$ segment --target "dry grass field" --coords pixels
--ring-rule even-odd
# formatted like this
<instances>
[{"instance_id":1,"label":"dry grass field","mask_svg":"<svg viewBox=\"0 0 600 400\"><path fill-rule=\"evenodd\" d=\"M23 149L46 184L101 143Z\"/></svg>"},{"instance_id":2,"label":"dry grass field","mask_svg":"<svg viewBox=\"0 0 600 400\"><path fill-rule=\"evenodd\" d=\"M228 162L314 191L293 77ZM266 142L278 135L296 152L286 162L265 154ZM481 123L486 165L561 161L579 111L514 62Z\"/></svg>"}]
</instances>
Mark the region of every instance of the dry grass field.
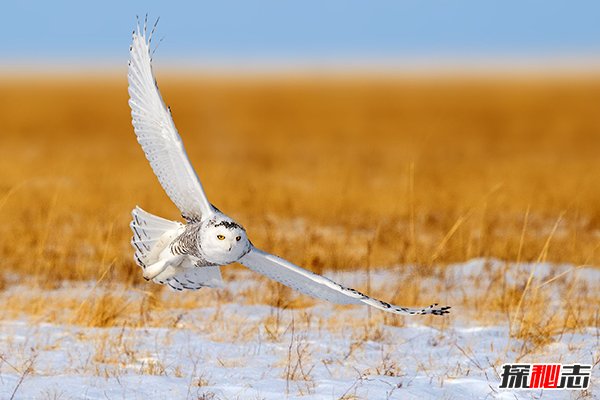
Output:
<instances>
[{"instance_id":1,"label":"dry grass field","mask_svg":"<svg viewBox=\"0 0 600 400\"><path fill-rule=\"evenodd\" d=\"M424 268L483 256L512 261L536 261L541 253L547 261L597 265L600 261L600 124L600 79L514 79L388 78L372 79L280 78L177 78L159 75L160 85L193 161L213 203L243 223L256 244L284 255L315 270L415 264ZM107 278L139 282L137 271L130 257L128 219L131 208L137 204L159 215L177 219L177 211L163 193L136 142L130 123L125 80L107 77L16 78L4 77L0 81L0 216L0 249L4 272L17 272L51 283L57 279L98 279L110 264Z\"/></svg>"},{"instance_id":2,"label":"dry grass field","mask_svg":"<svg viewBox=\"0 0 600 400\"><path fill-rule=\"evenodd\" d=\"M600 327L598 281L574 278L579 267L600 265L600 77L552 78L521 76L488 78L279 76L271 77L178 76L158 73L161 89L211 202L244 225L255 244L317 272L340 274L353 269L369 279L356 287L404 305L422 305L432 300L451 301L455 311L448 319L425 318L418 320L443 336L451 321L473 320L482 325L506 325L511 342L488 366L496 371L502 363L534 354L567 334ZM249 275L236 268L224 269L224 277L242 289L189 293L169 293L162 287L146 283L131 258L129 212L136 204L165 218L178 219L178 212L161 189L136 141L130 121L125 78L105 75L67 77L4 76L0 78L0 297L3 303L0 320L11 321L27 316L35 321L97 328L189 327L219 342L224 331L235 341L251 341L262 334L271 343L286 339L292 326L289 358L281 363L286 379L316 385L301 363L305 356L301 341L293 359L294 319L274 311L250 321L224 309L237 305L269 305L298 311L297 329L324 329L351 339L348 356L367 341L385 342L385 326L407 326L405 319L379 313L322 317L305 307L320 304L304 296L295 297L280 285L262 279L268 290L243 286ZM136 359L134 336L123 340L123 330L116 338L100 331L87 338L93 351L92 374L110 377L102 365L125 365L124 356ZM452 272L455 264L478 258L492 261L468 279ZM213 311L209 326L196 327L184 317L207 307ZM382 349L382 361L373 373L400 375ZM141 364L140 374L167 375L164 364ZM385 269L398 280L381 278L371 287L371 275ZM26 376L33 362L24 356L17 375ZM471 350L459 347L459 357L471 360Z\"/></svg>"},{"instance_id":3,"label":"dry grass field","mask_svg":"<svg viewBox=\"0 0 600 400\"><path fill-rule=\"evenodd\" d=\"M316 271L357 269L413 265L414 292L418 292L418 279L439 272L444 265L476 258L488 258L514 262L546 261L580 266L600 264L600 119L596 110L600 100L600 78L545 78L357 77L335 78L324 76L200 77L159 75L163 95L170 106L189 153L213 203L246 226L254 243ZM177 211L164 194L138 146L131 128L125 79L98 75L50 78L4 76L0 81L1 144L0 149L0 252L3 262L3 283L11 277L50 289L67 280L94 280L142 285L139 272L131 259L129 213L136 204L167 218L178 219ZM501 294L504 307L518 307L528 279ZM407 288L397 301L415 303Z\"/></svg>"}]
</instances>

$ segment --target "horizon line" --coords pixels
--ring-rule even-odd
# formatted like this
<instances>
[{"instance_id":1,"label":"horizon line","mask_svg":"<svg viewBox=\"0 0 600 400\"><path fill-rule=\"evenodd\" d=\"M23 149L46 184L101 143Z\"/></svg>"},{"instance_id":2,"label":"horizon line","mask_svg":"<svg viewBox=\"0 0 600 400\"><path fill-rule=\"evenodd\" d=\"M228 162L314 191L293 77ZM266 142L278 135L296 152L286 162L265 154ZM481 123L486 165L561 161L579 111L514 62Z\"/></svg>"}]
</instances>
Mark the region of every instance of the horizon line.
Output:
<instances>
[{"instance_id":1,"label":"horizon line","mask_svg":"<svg viewBox=\"0 0 600 400\"><path fill-rule=\"evenodd\" d=\"M533 73L547 75L600 74L600 55L554 55L543 57L501 56L433 57L397 57L360 59L355 57L328 59L263 58L259 60L250 60L246 58L196 59L184 59L177 61L170 59L153 61L154 72L159 75L170 75L175 73L187 76L194 74L200 75L249 76L266 74L273 75L305 75L322 74L363 75L374 74L397 75L460 75L464 74L499 75L516 75ZM107 59L100 60L82 59L44 59L28 58L5 60L0 59L0 75L23 76L39 75L58 76L66 74L85 75L105 75L120 74L127 69L127 60Z\"/></svg>"}]
</instances>

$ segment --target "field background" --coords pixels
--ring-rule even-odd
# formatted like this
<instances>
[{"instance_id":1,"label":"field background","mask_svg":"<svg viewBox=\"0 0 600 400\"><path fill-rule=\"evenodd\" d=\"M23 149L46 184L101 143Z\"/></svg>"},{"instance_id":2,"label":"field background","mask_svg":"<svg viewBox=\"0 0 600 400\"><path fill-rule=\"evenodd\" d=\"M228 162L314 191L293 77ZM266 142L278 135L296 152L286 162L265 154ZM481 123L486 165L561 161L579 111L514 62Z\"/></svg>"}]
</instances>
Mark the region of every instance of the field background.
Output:
<instances>
[{"instance_id":1,"label":"field background","mask_svg":"<svg viewBox=\"0 0 600 400\"><path fill-rule=\"evenodd\" d=\"M481 257L512 261L536 261L540 256L555 263L598 264L600 235L600 120L597 112L600 101L600 76L582 78L517 76L500 78L408 77L247 76L243 77L193 76L164 73L158 76L166 102L170 105L189 154L212 202L246 226L254 243L319 272L325 269L351 269L366 265L382 267L410 264L426 268ZM2 122L0 156L0 248L4 273L16 273L49 284L59 279L98 279L110 264L108 278L139 285L140 281L129 247L129 211L137 204L151 212L176 220L180 216L160 187L135 140L131 126L124 78L100 75L46 78L8 75L0 79L0 118Z\"/></svg>"},{"instance_id":2,"label":"field background","mask_svg":"<svg viewBox=\"0 0 600 400\"><path fill-rule=\"evenodd\" d=\"M128 213L136 204L158 215L179 220L178 211L164 194L135 139L130 120L124 74L31 76L23 73L0 77L0 260L0 324L5 334L0 339L0 393L8 398L78 399L85 387L85 398L282 398L321 398L325 399L479 397L539 398L541 392L497 392L503 362L578 362L594 364L593 382L598 379L600 318L598 280L600 233L600 76L458 75L283 74L207 75L171 71L157 76L193 163L213 203L245 226L254 244L374 296L405 306L423 306L435 301L453 306L450 316L409 319L361 307L338 307L303 296L236 266L224 268L225 289L178 293L144 281L132 258ZM560 398L593 398L591 390L558 393Z\"/></svg>"}]
</instances>

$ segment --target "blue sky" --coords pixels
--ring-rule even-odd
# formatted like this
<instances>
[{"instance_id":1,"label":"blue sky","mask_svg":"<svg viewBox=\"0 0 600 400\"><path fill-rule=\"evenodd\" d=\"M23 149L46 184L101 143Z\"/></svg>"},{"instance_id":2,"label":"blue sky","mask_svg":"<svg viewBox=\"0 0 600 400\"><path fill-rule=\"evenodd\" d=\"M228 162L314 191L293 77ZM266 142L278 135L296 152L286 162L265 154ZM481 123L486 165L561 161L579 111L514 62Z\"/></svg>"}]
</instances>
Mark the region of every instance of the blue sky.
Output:
<instances>
[{"instance_id":1,"label":"blue sky","mask_svg":"<svg viewBox=\"0 0 600 400\"><path fill-rule=\"evenodd\" d=\"M12 62L20 60L84 61L126 59L131 30L135 23L135 15L149 13L152 20L160 16L158 36L164 38L159 51L161 59L211 60L230 59L282 59L299 60L349 58L380 59L420 57L501 56L531 57L568 54L591 56L600 55L600 1L497 1L475 0L431 1L365 1L342 0L322 1L314 0L292 1L147 1L107 0L95 3L80 1L14 1L2 4L2 22L0 26L0 62Z\"/></svg>"}]
</instances>

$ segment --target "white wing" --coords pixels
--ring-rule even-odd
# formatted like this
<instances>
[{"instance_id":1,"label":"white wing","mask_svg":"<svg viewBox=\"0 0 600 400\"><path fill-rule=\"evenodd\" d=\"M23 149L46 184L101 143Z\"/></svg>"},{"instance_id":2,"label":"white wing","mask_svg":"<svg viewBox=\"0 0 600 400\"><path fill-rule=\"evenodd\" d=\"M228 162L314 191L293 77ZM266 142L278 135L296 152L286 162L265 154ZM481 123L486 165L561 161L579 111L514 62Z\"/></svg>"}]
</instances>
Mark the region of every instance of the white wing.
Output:
<instances>
[{"instance_id":1,"label":"white wing","mask_svg":"<svg viewBox=\"0 0 600 400\"><path fill-rule=\"evenodd\" d=\"M291 288L307 295L339 304L365 304L389 312L406 315L427 314L442 315L448 313L449 306L439 307L436 303L425 308L416 309L397 306L370 297L353 289L345 287L327 278L299 267L281 258L262 251L253 247L250 252L238 261L243 265Z\"/></svg>"},{"instance_id":2,"label":"white wing","mask_svg":"<svg viewBox=\"0 0 600 400\"><path fill-rule=\"evenodd\" d=\"M142 32L138 24L137 30L133 33L128 72L129 91L132 122L138 140L152 168L164 190L186 218L191 219L204 219L213 214L213 209L206 197L202 185L195 172L188 158L181 139L176 129L170 113L162 99L152 71L150 48L151 36L147 39L145 26Z\"/></svg>"}]
</instances>

